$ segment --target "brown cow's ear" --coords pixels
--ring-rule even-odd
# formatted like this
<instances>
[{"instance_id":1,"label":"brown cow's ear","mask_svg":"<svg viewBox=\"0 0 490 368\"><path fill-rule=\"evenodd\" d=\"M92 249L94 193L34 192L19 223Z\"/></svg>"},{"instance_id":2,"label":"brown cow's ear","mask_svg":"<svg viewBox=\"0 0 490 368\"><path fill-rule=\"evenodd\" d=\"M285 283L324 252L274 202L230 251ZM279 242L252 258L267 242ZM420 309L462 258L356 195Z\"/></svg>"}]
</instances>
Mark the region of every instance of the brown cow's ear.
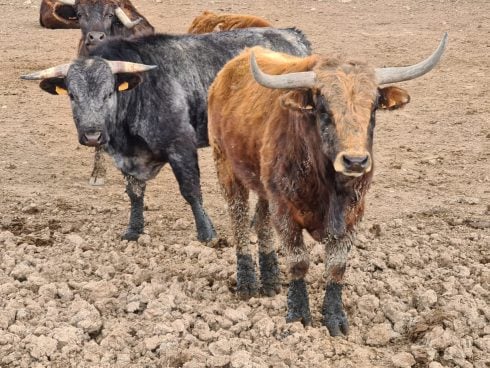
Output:
<instances>
[{"instance_id":1,"label":"brown cow's ear","mask_svg":"<svg viewBox=\"0 0 490 368\"><path fill-rule=\"evenodd\" d=\"M121 92L130 90L134 88L139 85L142 81L142 77L138 74L134 73L120 73L116 75L116 82L117 90Z\"/></svg>"},{"instance_id":2,"label":"brown cow's ear","mask_svg":"<svg viewBox=\"0 0 490 368\"><path fill-rule=\"evenodd\" d=\"M378 108L383 109L392 110L397 109L402 107L410 102L410 97L407 91L398 87L392 86L382 88L378 88L379 95Z\"/></svg>"},{"instance_id":3,"label":"brown cow's ear","mask_svg":"<svg viewBox=\"0 0 490 368\"><path fill-rule=\"evenodd\" d=\"M68 92L65 83L65 79L56 77L55 78L51 78L45 79L40 82L40 88L47 92L51 94L58 95L64 95L68 94Z\"/></svg>"},{"instance_id":4,"label":"brown cow's ear","mask_svg":"<svg viewBox=\"0 0 490 368\"><path fill-rule=\"evenodd\" d=\"M295 90L287 93L280 98L280 103L282 108L305 113L314 113L314 107L311 101L308 101L307 91L301 91Z\"/></svg>"}]
</instances>

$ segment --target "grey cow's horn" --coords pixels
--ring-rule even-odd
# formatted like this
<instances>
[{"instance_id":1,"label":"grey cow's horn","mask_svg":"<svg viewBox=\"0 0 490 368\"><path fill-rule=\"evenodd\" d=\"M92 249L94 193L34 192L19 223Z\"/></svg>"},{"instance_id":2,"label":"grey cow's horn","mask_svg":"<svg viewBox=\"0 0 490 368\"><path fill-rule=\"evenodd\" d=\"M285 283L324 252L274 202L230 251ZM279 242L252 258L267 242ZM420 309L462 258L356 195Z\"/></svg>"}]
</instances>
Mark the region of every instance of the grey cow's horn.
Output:
<instances>
[{"instance_id":1,"label":"grey cow's horn","mask_svg":"<svg viewBox=\"0 0 490 368\"><path fill-rule=\"evenodd\" d=\"M50 78L61 77L65 77L71 64L72 63L67 63L69 64L64 64L53 67L26 75L24 75L20 77L21 79L30 80L37 80Z\"/></svg>"},{"instance_id":2,"label":"grey cow's horn","mask_svg":"<svg viewBox=\"0 0 490 368\"><path fill-rule=\"evenodd\" d=\"M67 5L73 5L71 6L75 5L75 0L59 0L60 3Z\"/></svg>"},{"instance_id":3,"label":"grey cow's horn","mask_svg":"<svg viewBox=\"0 0 490 368\"><path fill-rule=\"evenodd\" d=\"M256 82L265 87L275 89L283 89L306 88L311 88L315 85L316 79L315 73L311 71L305 72L300 72L278 75L271 75L263 72L258 65L253 50L250 53L250 65L252 74Z\"/></svg>"},{"instance_id":4,"label":"grey cow's horn","mask_svg":"<svg viewBox=\"0 0 490 368\"><path fill-rule=\"evenodd\" d=\"M131 29L142 21L142 18L138 18L137 20L133 21L130 20L130 19L123 10L119 7L115 9L115 13L117 17L125 27Z\"/></svg>"},{"instance_id":5,"label":"grey cow's horn","mask_svg":"<svg viewBox=\"0 0 490 368\"><path fill-rule=\"evenodd\" d=\"M433 54L426 59L419 63L414 65L403 67L398 67L376 68L375 70L377 83L381 85L384 84L399 82L417 78L425 74L431 70L436 66L445 50L447 43L448 35L446 31L438 47Z\"/></svg>"},{"instance_id":6,"label":"grey cow's horn","mask_svg":"<svg viewBox=\"0 0 490 368\"><path fill-rule=\"evenodd\" d=\"M155 69L158 66L154 65L148 65L144 64L121 61L105 60L110 67L113 74L122 73L132 73L143 72Z\"/></svg>"}]
</instances>

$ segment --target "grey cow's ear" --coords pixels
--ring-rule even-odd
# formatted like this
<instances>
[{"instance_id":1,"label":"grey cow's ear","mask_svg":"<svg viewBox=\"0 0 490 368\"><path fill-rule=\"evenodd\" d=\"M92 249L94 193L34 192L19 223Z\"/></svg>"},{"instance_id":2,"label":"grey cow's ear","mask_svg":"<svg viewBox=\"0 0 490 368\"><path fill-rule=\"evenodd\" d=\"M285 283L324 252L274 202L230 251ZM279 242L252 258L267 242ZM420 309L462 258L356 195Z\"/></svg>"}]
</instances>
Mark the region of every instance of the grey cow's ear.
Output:
<instances>
[{"instance_id":1,"label":"grey cow's ear","mask_svg":"<svg viewBox=\"0 0 490 368\"><path fill-rule=\"evenodd\" d=\"M55 78L51 78L43 79L40 83L40 88L47 92L51 94L58 95L67 95L68 93L65 82L65 78L53 77Z\"/></svg>"},{"instance_id":2,"label":"grey cow's ear","mask_svg":"<svg viewBox=\"0 0 490 368\"><path fill-rule=\"evenodd\" d=\"M142 81L142 77L139 74L135 73L118 73L120 74L116 74L116 84L117 90L121 92L123 91L127 91L132 89L139 85Z\"/></svg>"}]
</instances>

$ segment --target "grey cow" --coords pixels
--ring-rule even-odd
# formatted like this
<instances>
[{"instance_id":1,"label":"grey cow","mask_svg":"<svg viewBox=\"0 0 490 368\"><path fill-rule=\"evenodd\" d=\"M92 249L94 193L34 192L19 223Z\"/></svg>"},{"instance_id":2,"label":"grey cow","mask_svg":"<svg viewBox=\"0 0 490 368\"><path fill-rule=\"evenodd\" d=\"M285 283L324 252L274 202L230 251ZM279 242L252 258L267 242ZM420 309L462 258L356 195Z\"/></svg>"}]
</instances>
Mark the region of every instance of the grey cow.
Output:
<instances>
[{"instance_id":1,"label":"grey cow","mask_svg":"<svg viewBox=\"0 0 490 368\"><path fill-rule=\"evenodd\" d=\"M197 148L208 146L207 119L207 90L222 66L246 47L260 45L273 50L306 57L310 52L310 45L302 32L296 29L251 28L247 29L199 35L152 35L130 40L118 39L105 42L91 52L89 58L80 58L71 64L62 65L24 76L23 79L41 79L40 88L52 94L66 93L70 96L73 115L81 144L86 145L102 144L127 179L127 190L131 203L130 223L122 238L135 241L144 230L143 204L146 181L155 177L165 163L169 163L178 181L181 193L192 209L197 229L197 238L201 241L209 241L216 237L212 223L203 208L198 165Z\"/></svg>"}]
</instances>

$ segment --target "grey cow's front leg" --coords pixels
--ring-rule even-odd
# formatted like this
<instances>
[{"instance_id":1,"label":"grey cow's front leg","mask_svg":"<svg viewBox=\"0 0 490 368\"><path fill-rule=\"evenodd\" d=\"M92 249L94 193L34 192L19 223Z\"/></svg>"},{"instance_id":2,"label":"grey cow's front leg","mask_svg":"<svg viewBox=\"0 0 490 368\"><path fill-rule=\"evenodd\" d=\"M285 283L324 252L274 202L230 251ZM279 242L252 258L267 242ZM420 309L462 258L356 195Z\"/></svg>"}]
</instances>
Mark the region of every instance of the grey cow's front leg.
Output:
<instances>
[{"instance_id":1,"label":"grey cow's front leg","mask_svg":"<svg viewBox=\"0 0 490 368\"><path fill-rule=\"evenodd\" d=\"M129 223L126 232L122 235L122 239L133 241L137 240L144 230L144 195L146 186L146 182L138 179L130 175L125 175L126 183L126 192L128 195L130 200L131 206Z\"/></svg>"},{"instance_id":2,"label":"grey cow's front leg","mask_svg":"<svg viewBox=\"0 0 490 368\"><path fill-rule=\"evenodd\" d=\"M322 312L323 316L323 323L328 329L331 336L337 336L341 334L347 335L349 329L348 320L343 307L342 300L343 278L345 272L348 253L351 247L353 240L353 234L349 234L340 239L329 239L325 241L326 259L325 263L327 280Z\"/></svg>"}]
</instances>

